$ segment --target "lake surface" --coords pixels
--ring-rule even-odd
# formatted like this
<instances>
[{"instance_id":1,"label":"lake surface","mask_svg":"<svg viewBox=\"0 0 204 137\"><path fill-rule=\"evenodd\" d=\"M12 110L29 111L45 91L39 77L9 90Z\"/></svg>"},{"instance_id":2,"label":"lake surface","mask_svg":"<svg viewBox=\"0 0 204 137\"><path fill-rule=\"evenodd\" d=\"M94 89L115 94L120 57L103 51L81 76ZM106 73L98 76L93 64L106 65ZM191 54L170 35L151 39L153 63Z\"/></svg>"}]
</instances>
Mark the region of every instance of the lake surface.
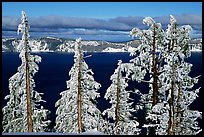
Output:
<instances>
[{"instance_id":1,"label":"lake surface","mask_svg":"<svg viewBox=\"0 0 204 137\"><path fill-rule=\"evenodd\" d=\"M46 108L51 111L49 118L52 122L50 129L54 126L55 116L56 118L55 111L56 111L55 104L56 101L61 98L60 93L66 89L66 81L70 79L68 74L70 70L73 65L73 53L33 53L41 56L43 61L39 63L39 70L34 77L36 85L35 90L44 94L41 98L47 102L41 104ZM107 100L103 98L107 88L110 86L111 82L110 77L114 72L117 66L118 60L122 60L124 62L128 62L131 58L128 53L85 53L85 55L93 55L85 59L86 63L88 64L89 68L93 70L94 74L95 81L99 82L103 86L99 90L101 97L97 100L98 102L97 107L102 111L111 106L110 105ZM9 94L8 84L8 80L11 76L17 72L17 68L21 65L21 61L19 57L19 53L2 53L2 107L6 105L6 101L4 99L5 96ZM202 74L202 52L192 52L192 56L186 60L193 64L192 70L190 76L194 77ZM147 84L137 85L132 81L127 88L132 89L135 87L145 92L148 86ZM202 105L200 96L192 103L191 108L196 109L202 111L201 105ZM196 84L194 88L201 87L202 79L200 76L198 84ZM198 95L201 96L201 95L202 87Z\"/></svg>"}]
</instances>

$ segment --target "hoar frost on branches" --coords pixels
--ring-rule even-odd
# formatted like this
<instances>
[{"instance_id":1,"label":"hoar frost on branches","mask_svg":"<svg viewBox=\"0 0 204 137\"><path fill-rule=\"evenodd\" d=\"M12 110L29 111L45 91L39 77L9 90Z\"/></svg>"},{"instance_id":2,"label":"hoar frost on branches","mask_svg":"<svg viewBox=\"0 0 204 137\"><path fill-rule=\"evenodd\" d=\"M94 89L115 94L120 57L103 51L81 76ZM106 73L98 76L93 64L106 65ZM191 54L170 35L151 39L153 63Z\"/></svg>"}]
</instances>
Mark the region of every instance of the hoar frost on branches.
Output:
<instances>
[{"instance_id":1,"label":"hoar frost on branches","mask_svg":"<svg viewBox=\"0 0 204 137\"><path fill-rule=\"evenodd\" d=\"M84 60L84 55L80 47L81 39L77 39L75 45L75 47L74 64L69 73L70 77L70 79L67 83L67 90L64 91L60 93L61 97L56 103L55 106L58 107L56 111L57 116L56 119L56 124L55 128L57 132L76 132L80 133L91 129L97 128L99 120L100 111L96 106L96 98L100 97L100 94L96 92L101 86L100 84L95 81L94 80L93 74L92 70L88 68L88 66Z\"/></svg>"},{"instance_id":2,"label":"hoar frost on branches","mask_svg":"<svg viewBox=\"0 0 204 137\"><path fill-rule=\"evenodd\" d=\"M18 28L18 32L22 33L22 39L20 43L21 50L20 51L19 58L20 56L22 62L20 67L18 67L17 73L12 76L9 80L9 86L10 94L5 97L5 99L9 99L6 106L2 109L3 115L2 126L3 124L3 132L41 132L46 131L47 126L51 122L48 120L46 120L48 115L49 111L43 108L43 106L40 106L40 102L45 102L41 97L42 93L38 93L38 92L34 90L35 84L33 77L39 69L38 65L36 64L41 61L41 57L39 56L30 54L29 43L28 39L29 37L29 27L26 15L24 11L22 11L22 21ZM30 103L30 108L29 106L30 111L28 113L28 100ZM28 99L28 91L30 96ZM28 119L29 116L29 121ZM29 126L30 123L30 128Z\"/></svg>"},{"instance_id":3,"label":"hoar frost on branches","mask_svg":"<svg viewBox=\"0 0 204 137\"><path fill-rule=\"evenodd\" d=\"M190 48L189 44L190 38L189 34L192 29L189 25L182 26L178 28L177 25L176 20L171 14L170 19L170 23L166 31L167 47L165 51L166 57L164 60L164 64L163 68L164 72L160 77L162 84L162 91L166 93L165 101L168 102L167 106L169 106L169 116L167 132L168 135L193 135L197 134L202 130L198 125L197 119L202 117L201 112L194 110L190 110L189 105L198 97L199 89L201 88L195 89L197 90L192 90L193 86L198 82L198 77L192 78L189 75L191 70L192 64L186 62L184 58L190 57L191 53L190 52Z\"/></svg>"},{"instance_id":4,"label":"hoar frost on branches","mask_svg":"<svg viewBox=\"0 0 204 137\"><path fill-rule=\"evenodd\" d=\"M134 102L128 103L129 100L133 100L129 97L131 91L127 91L126 89L127 85L128 87L127 80L122 74L122 70L124 69L125 63L124 65L120 59L118 66L114 73L111 77L112 83L106 92L105 97L112 104L111 108L106 109L103 113L104 115L107 114L108 116L108 118L113 118L113 119L115 122L108 125L113 127L111 133L107 133L110 134L128 134L137 135L140 133L140 129L138 128L139 124L133 117L131 113L135 112L131 105Z\"/></svg>"},{"instance_id":5,"label":"hoar frost on branches","mask_svg":"<svg viewBox=\"0 0 204 137\"><path fill-rule=\"evenodd\" d=\"M128 74L130 74L132 80L134 80L138 82L139 83L144 82L149 84L149 93L147 94L143 94L138 90L139 89L135 90L141 97L141 101L140 102L136 107L142 108L144 107L147 112L147 115L153 115L151 109L161 100L159 91L160 85L161 84L158 78L158 77L162 72L163 53L162 53L165 41L165 36L164 32L160 23L156 23L151 17L145 17L147 18L143 19L143 23L150 27L146 30L141 30L138 28L133 28L131 32L130 30L130 35L133 37L139 37L141 41L141 44L137 47L135 51L130 54L130 55L135 57L129 61L133 64L128 70ZM149 78L144 79L146 75L149 75ZM154 119L153 121L150 121L151 123L155 123ZM149 126L154 129L153 125ZM156 52L161 51L158 53Z\"/></svg>"},{"instance_id":6,"label":"hoar frost on branches","mask_svg":"<svg viewBox=\"0 0 204 137\"><path fill-rule=\"evenodd\" d=\"M138 28L134 28L130 33L132 36L136 36L141 38L142 42L134 53L131 53L131 55L138 55L131 61L135 67L128 71L133 72L132 79L141 82L146 82L150 83L150 90L148 94L141 95L141 101L143 104L147 104L149 111L147 111L147 115L146 119L148 119L153 122L146 124L142 127L148 128L153 127L155 131L155 134L162 135L189 135L198 134L202 130L198 125L197 119L202 118L201 113L202 112L190 110L189 106L196 98L198 96L199 88L195 90L191 90L194 84L198 82L198 77L192 78L189 75L192 65L193 64L186 63L184 59L191 56L190 52L189 43L190 38L189 34L192 28L188 25L177 28L176 20L171 14L170 19L170 23L166 31L164 31L160 28L161 25L156 26L154 21L149 16L143 20L151 28L147 30L139 30ZM145 81L144 77L146 73L146 70L149 70L150 76L150 81ZM159 52L157 58L153 57L155 53L155 46L157 46ZM156 37L155 32L159 27L161 31L160 30ZM158 96L157 98L154 104L154 95ZM153 103L150 102L152 97L153 99ZM157 88L153 88L155 83ZM156 83L155 82L156 77Z\"/></svg>"}]
</instances>

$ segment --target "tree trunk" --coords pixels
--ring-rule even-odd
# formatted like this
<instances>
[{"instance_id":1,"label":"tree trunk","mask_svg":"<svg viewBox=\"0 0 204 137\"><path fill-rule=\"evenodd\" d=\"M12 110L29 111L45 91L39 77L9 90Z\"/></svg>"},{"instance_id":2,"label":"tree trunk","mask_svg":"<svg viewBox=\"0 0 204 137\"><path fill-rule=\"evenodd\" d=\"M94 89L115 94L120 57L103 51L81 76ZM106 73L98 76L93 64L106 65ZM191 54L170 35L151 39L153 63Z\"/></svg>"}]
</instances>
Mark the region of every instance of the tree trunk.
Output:
<instances>
[{"instance_id":1,"label":"tree trunk","mask_svg":"<svg viewBox=\"0 0 204 137\"><path fill-rule=\"evenodd\" d=\"M152 55L153 60L151 61L153 61L152 65L153 79L153 95L152 100L153 100L152 104L152 108L158 101L158 87L157 83L158 85L157 80L157 75L156 60L156 35L155 37L156 34L155 29L154 27L154 31L153 44L153 54L152 52L153 56Z\"/></svg>"},{"instance_id":2,"label":"tree trunk","mask_svg":"<svg viewBox=\"0 0 204 137\"><path fill-rule=\"evenodd\" d=\"M177 126L176 124L177 130L177 134L179 134L180 130L180 124L181 114L180 110L181 112L180 103L181 89L181 82L179 82L178 85L178 92L177 105L177 116L176 114L177 120Z\"/></svg>"},{"instance_id":3,"label":"tree trunk","mask_svg":"<svg viewBox=\"0 0 204 137\"><path fill-rule=\"evenodd\" d=\"M174 78L174 63L173 61L172 68L172 75L171 90L171 97L169 101L170 110L169 111L169 121L168 124L169 122L168 129L168 135L174 135L174 83L175 85Z\"/></svg>"},{"instance_id":4,"label":"tree trunk","mask_svg":"<svg viewBox=\"0 0 204 137\"><path fill-rule=\"evenodd\" d=\"M153 81L152 85L153 83L152 87L153 86L152 104L152 107L156 105L158 101L158 85L157 74L156 59L156 35L155 28L154 26L153 37L153 44L152 59L152 65ZM155 135L155 129L154 127L150 127L149 131L150 129L149 135ZM152 122L152 124L157 124L154 122Z\"/></svg>"},{"instance_id":5,"label":"tree trunk","mask_svg":"<svg viewBox=\"0 0 204 137\"><path fill-rule=\"evenodd\" d=\"M119 104L120 92L121 88L120 90L120 76L119 78L120 72L120 68L118 73L117 80L117 89L116 98L117 96L116 101L116 108L115 112L116 118L116 123L115 125L117 128L118 124L118 123L120 119L119 108Z\"/></svg>"},{"instance_id":6,"label":"tree trunk","mask_svg":"<svg viewBox=\"0 0 204 137\"><path fill-rule=\"evenodd\" d=\"M28 128L28 132L33 132L33 128L32 117L31 101L30 86L29 70L28 57L28 53L26 50L25 54L26 62L26 90L27 98L26 96L27 102L27 120Z\"/></svg>"},{"instance_id":7,"label":"tree trunk","mask_svg":"<svg viewBox=\"0 0 204 137\"><path fill-rule=\"evenodd\" d=\"M81 64L82 58L81 53L79 48L78 46L79 56L80 56L78 61L79 61L78 76L78 100L77 104L78 110L78 132L81 133L82 131L82 121L81 112L82 114L81 109Z\"/></svg>"},{"instance_id":8,"label":"tree trunk","mask_svg":"<svg viewBox=\"0 0 204 137\"><path fill-rule=\"evenodd\" d=\"M25 23L26 27L24 28L26 28L24 33L25 35L25 39L24 43L25 47L25 51L26 67L26 90L27 98L26 96L27 102L27 118L28 132L33 132L33 125L32 116L31 101L30 85L29 70L29 65L28 61L29 63L28 56L28 46L27 48L28 40L28 35L26 31L28 30L26 30L28 27L28 23L26 19Z\"/></svg>"}]
</instances>

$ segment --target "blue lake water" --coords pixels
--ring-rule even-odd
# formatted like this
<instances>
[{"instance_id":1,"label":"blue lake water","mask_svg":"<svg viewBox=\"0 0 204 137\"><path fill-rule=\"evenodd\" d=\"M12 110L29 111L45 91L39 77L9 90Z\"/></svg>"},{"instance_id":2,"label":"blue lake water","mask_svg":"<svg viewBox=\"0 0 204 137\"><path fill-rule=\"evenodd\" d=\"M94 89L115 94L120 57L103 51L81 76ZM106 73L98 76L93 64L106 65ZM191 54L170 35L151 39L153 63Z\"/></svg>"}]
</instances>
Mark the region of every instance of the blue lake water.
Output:
<instances>
[{"instance_id":1,"label":"blue lake water","mask_svg":"<svg viewBox=\"0 0 204 137\"><path fill-rule=\"evenodd\" d=\"M52 122L51 129L54 125L55 117L56 117L55 112L56 111L55 104L56 101L61 98L60 93L66 89L66 81L70 79L68 74L70 70L73 65L73 53L33 53L41 56L43 61L39 63L39 71L34 77L36 85L35 90L44 93L42 97L46 102L41 104L46 108L51 111L49 118ZM114 72L114 71L117 66L118 60L120 59L124 62L128 62L131 58L128 53L86 53L85 56L90 54L93 56L85 59L85 60L89 67L89 68L93 70L95 80L103 86L98 90L101 94L101 98L97 100L98 102L97 107L102 111L111 105L103 98L107 88L110 86L111 82L110 77ZM20 66L21 62L20 58L18 57L19 53L2 53L2 106L6 106L6 102L4 99L5 96L9 94L8 84L8 80L11 76L17 72L17 68ZM192 70L190 76L194 77L202 74L202 52L192 52L192 56L186 60L193 64ZM147 84L139 85L131 81L128 88L132 90L135 86L143 92L147 91L148 86ZM192 103L191 108L193 109L197 109L202 112L201 101L201 97L199 97ZM198 84L196 84L194 88L200 87L202 82L202 78L200 76ZM201 95L202 87L198 96L202 96Z\"/></svg>"}]
</instances>

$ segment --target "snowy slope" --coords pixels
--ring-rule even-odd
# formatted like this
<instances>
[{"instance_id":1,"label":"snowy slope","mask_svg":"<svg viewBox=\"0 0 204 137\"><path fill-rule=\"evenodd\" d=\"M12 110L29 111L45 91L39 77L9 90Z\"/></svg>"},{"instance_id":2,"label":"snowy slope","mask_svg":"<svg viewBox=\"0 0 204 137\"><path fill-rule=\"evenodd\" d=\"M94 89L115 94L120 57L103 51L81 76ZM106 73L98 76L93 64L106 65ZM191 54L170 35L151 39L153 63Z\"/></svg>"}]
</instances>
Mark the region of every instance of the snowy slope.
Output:
<instances>
[{"instance_id":1,"label":"snowy slope","mask_svg":"<svg viewBox=\"0 0 204 137\"><path fill-rule=\"evenodd\" d=\"M73 43L74 45L74 40L64 39L48 37L43 37L45 38L31 39L30 38L30 43L32 52L74 52L74 48ZM102 41L90 41L82 40L81 44L82 46L83 51L88 52L131 52L139 45L140 41L138 40L121 43L117 43ZM13 38L2 38L2 52L17 52L19 51L19 47L18 47L20 40ZM202 51L202 39L193 39L191 42L191 47L192 51Z\"/></svg>"},{"instance_id":2,"label":"snowy slope","mask_svg":"<svg viewBox=\"0 0 204 137\"><path fill-rule=\"evenodd\" d=\"M32 52L74 52L74 47L73 45L75 41L73 40L68 39L64 39L48 37L44 37L42 38L30 39L29 42L31 49ZM114 52L118 52L128 51L127 47L131 47L132 48L137 46L137 44L130 42L119 43L115 43L103 41L90 41L82 40L81 43L83 51L88 52L98 52L107 51L105 52L113 51L112 49L119 49L116 51L114 50ZM2 38L2 52L19 52L19 46L20 40L18 39L12 38L14 39L8 38Z\"/></svg>"},{"instance_id":3,"label":"snowy slope","mask_svg":"<svg viewBox=\"0 0 204 137\"><path fill-rule=\"evenodd\" d=\"M133 52L136 48L129 46L127 47L117 48L113 48L109 47L103 50L102 52Z\"/></svg>"}]
</instances>

